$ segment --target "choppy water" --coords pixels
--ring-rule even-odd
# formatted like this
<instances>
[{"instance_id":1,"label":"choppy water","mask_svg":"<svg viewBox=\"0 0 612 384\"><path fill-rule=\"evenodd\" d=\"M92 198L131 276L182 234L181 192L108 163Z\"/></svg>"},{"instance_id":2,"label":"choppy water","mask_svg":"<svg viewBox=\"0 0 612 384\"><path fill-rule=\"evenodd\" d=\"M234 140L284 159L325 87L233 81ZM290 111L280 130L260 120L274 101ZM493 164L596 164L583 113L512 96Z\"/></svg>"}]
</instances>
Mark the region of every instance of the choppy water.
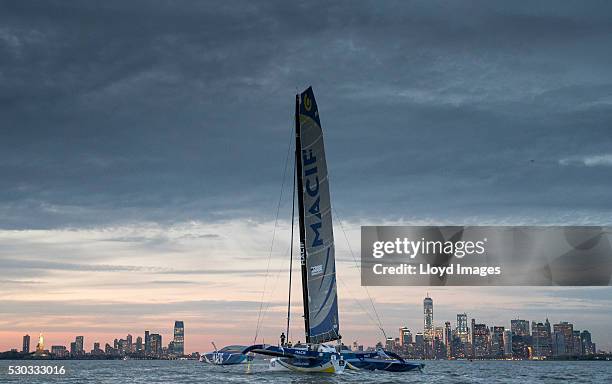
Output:
<instances>
[{"instance_id":1,"label":"choppy water","mask_svg":"<svg viewBox=\"0 0 612 384\"><path fill-rule=\"evenodd\" d=\"M262 362L255 363L250 374L245 373L245 366L233 366L229 367L213 366L195 361L43 361L33 362L0 360L0 383L120 383L258 383L294 383L298 384L323 383L511 383L612 383L612 362L596 361L563 362L511 361L427 361L423 372L394 373L380 372L362 372L348 371L341 375L276 373L266 372L266 365ZM45 376L27 375L11 376L7 374L9 365L63 365L67 372L62 376Z\"/></svg>"}]
</instances>

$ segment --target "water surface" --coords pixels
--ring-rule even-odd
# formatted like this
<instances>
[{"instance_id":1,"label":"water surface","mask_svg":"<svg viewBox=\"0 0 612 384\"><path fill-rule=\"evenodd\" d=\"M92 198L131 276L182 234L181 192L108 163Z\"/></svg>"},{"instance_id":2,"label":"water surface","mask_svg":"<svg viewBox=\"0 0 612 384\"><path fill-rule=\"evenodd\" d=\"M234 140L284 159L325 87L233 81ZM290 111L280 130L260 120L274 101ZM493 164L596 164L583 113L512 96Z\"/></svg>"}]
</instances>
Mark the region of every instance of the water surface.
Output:
<instances>
[{"instance_id":1,"label":"water surface","mask_svg":"<svg viewBox=\"0 0 612 384\"><path fill-rule=\"evenodd\" d=\"M426 366L423 372L393 373L382 372L348 371L340 375L266 372L267 365L263 362L256 362L251 368L251 372L247 374L245 365L223 367L192 361L131 360L125 361L80 361L76 360L56 361L12 361L2 360L0 364L0 383L86 383L115 384L119 382L140 384L163 383L294 383L298 384L321 383L440 383L448 384L459 383L606 383L612 383L612 362L598 361L557 362L549 361L425 361ZM11 376L7 375L9 365L51 365L64 366L66 371L64 375L18 375Z\"/></svg>"}]
</instances>

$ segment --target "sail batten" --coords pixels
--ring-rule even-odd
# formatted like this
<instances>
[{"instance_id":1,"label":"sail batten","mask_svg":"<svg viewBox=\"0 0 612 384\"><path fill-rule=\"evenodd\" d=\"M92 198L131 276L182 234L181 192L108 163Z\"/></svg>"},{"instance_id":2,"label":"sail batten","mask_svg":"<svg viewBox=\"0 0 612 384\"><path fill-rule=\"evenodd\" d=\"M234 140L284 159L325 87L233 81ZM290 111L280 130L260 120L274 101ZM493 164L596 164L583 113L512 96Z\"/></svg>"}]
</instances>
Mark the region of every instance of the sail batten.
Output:
<instances>
[{"instance_id":1,"label":"sail batten","mask_svg":"<svg viewBox=\"0 0 612 384\"><path fill-rule=\"evenodd\" d=\"M299 165L297 170L299 179L301 239L303 263L302 261L302 272L304 295L308 297L305 307L305 318L307 341L313 343L320 343L339 339L338 301L337 296L335 256L331 211L331 204L323 137L317 107L312 88L309 88L300 95L299 116L296 137L299 144L299 154L296 149Z\"/></svg>"}]
</instances>

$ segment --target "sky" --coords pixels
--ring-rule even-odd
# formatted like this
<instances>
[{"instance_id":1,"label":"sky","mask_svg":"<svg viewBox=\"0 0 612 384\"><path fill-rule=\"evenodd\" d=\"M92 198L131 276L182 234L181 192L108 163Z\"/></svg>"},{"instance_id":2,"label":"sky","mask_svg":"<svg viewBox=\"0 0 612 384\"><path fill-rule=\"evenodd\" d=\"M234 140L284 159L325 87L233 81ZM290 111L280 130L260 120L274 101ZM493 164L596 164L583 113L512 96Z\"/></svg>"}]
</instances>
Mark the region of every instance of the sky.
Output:
<instances>
[{"instance_id":1,"label":"sky","mask_svg":"<svg viewBox=\"0 0 612 384\"><path fill-rule=\"evenodd\" d=\"M162 333L167 344L175 320L185 320L187 351L205 351L215 344L251 343L262 308L265 315L259 341L276 342L286 320L290 208L288 151L292 136L294 94L313 85L323 126L335 219L341 329L346 341L372 345L381 338L357 270L360 226L394 224L521 225L612 225L612 145L612 4L606 2L387 1L383 2L178 2L162 1L56 2L4 1L0 6L0 345L0 350L20 348L22 335L44 332L46 344L68 345L76 335L85 335L85 347L150 330ZM374 287L370 290L387 333L395 336L400 325L422 331L422 300L428 292L434 301L434 321L438 326L464 312L490 325L507 325L512 318L574 322L576 329L590 329L599 348L611 350L612 290L607 287L524 287L474 288ZM303 339L299 293L293 296L292 339ZM294 293L299 291L299 279L294 280Z\"/></svg>"}]
</instances>

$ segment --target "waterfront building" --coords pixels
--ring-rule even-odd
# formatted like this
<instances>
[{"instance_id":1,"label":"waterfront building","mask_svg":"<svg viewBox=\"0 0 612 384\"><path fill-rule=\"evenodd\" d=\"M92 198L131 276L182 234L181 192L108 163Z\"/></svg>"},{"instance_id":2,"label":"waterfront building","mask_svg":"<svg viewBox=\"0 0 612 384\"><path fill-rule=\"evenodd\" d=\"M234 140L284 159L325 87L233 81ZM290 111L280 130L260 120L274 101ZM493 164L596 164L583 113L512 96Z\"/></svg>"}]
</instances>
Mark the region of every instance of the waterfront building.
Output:
<instances>
[{"instance_id":1,"label":"waterfront building","mask_svg":"<svg viewBox=\"0 0 612 384\"><path fill-rule=\"evenodd\" d=\"M540 323L532 322L532 331L533 353L533 358L537 359L546 358L552 356L552 337L551 333L550 324L547 318L545 323Z\"/></svg>"},{"instance_id":2,"label":"waterfront building","mask_svg":"<svg viewBox=\"0 0 612 384\"><path fill-rule=\"evenodd\" d=\"M491 329L491 357L497 359L501 359L505 357L505 349L504 338L505 326L493 326Z\"/></svg>"},{"instance_id":3,"label":"waterfront building","mask_svg":"<svg viewBox=\"0 0 612 384\"><path fill-rule=\"evenodd\" d=\"M162 342L162 336L159 334L151 334L149 335L150 341L151 354L156 355L161 355L163 347Z\"/></svg>"},{"instance_id":4,"label":"waterfront building","mask_svg":"<svg viewBox=\"0 0 612 384\"><path fill-rule=\"evenodd\" d=\"M558 334L556 341L556 356L572 356L574 353L573 330L573 324L566 322L562 322L553 325L554 333Z\"/></svg>"},{"instance_id":5,"label":"waterfront building","mask_svg":"<svg viewBox=\"0 0 612 384\"><path fill-rule=\"evenodd\" d=\"M415 336L415 356L418 358L424 358L425 356L425 341L423 333L418 332Z\"/></svg>"},{"instance_id":6,"label":"waterfront building","mask_svg":"<svg viewBox=\"0 0 612 384\"><path fill-rule=\"evenodd\" d=\"M475 324L476 324L475 318L472 318L470 323L469 334L469 342L472 343L473 343L474 337L474 332L473 334Z\"/></svg>"},{"instance_id":7,"label":"waterfront building","mask_svg":"<svg viewBox=\"0 0 612 384\"><path fill-rule=\"evenodd\" d=\"M138 352L139 354L143 352L143 340L141 336L138 336L136 340L136 344L135 348L137 354Z\"/></svg>"},{"instance_id":8,"label":"waterfront building","mask_svg":"<svg viewBox=\"0 0 612 384\"><path fill-rule=\"evenodd\" d=\"M433 300L427 295L423 302L424 312L424 330L423 335L426 342L431 342L434 337L433 314Z\"/></svg>"},{"instance_id":9,"label":"waterfront building","mask_svg":"<svg viewBox=\"0 0 612 384\"><path fill-rule=\"evenodd\" d=\"M75 340L76 346L76 355L84 355L84 337L82 336L77 336Z\"/></svg>"},{"instance_id":10,"label":"waterfront building","mask_svg":"<svg viewBox=\"0 0 612 384\"><path fill-rule=\"evenodd\" d=\"M468 358L468 354L466 350L466 343L463 342L459 336L455 334L453 336L451 348L451 358L458 359Z\"/></svg>"},{"instance_id":11,"label":"waterfront building","mask_svg":"<svg viewBox=\"0 0 612 384\"><path fill-rule=\"evenodd\" d=\"M173 347L172 352L176 355L180 356L184 355L184 321L175 321L174 328L174 332Z\"/></svg>"},{"instance_id":12,"label":"waterfront building","mask_svg":"<svg viewBox=\"0 0 612 384\"><path fill-rule=\"evenodd\" d=\"M517 335L512 332L512 358L517 359L529 359L530 355L531 341L531 336L525 336Z\"/></svg>"},{"instance_id":13,"label":"waterfront building","mask_svg":"<svg viewBox=\"0 0 612 384\"><path fill-rule=\"evenodd\" d=\"M473 340L472 344L473 346L473 356L476 358L485 358L489 356L489 331L488 327L484 324L473 324Z\"/></svg>"},{"instance_id":14,"label":"waterfront building","mask_svg":"<svg viewBox=\"0 0 612 384\"><path fill-rule=\"evenodd\" d=\"M147 354L147 355L151 353L151 349L150 334L148 330L145 330L145 339L144 337L145 345L145 354Z\"/></svg>"},{"instance_id":15,"label":"waterfront building","mask_svg":"<svg viewBox=\"0 0 612 384\"><path fill-rule=\"evenodd\" d=\"M468 324L467 316L466 312L461 314L457 314L456 334L460 338L463 343L469 343Z\"/></svg>"},{"instance_id":16,"label":"waterfront building","mask_svg":"<svg viewBox=\"0 0 612 384\"><path fill-rule=\"evenodd\" d=\"M528 320L514 319L516 320L511 320L511 330L514 337L514 335L519 336L530 336L529 322Z\"/></svg>"},{"instance_id":17,"label":"waterfront building","mask_svg":"<svg viewBox=\"0 0 612 384\"><path fill-rule=\"evenodd\" d=\"M452 358L452 344L453 338L450 320L445 322L444 333L444 342L447 356L445 357L448 359Z\"/></svg>"},{"instance_id":18,"label":"waterfront building","mask_svg":"<svg viewBox=\"0 0 612 384\"><path fill-rule=\"evenodd\" d=\"M22 352L25 353L29 354L30 352L30 336L27 334L23 336L22 348Z\"/></svg>"},{"instance_id":19,"label":"waterfront building","mask_svg":"<svg viewBox=\"0 0 612 384\"><path fill-rule=\"evenodd\" d=\"M385 345L385 349L391 351L393 351L395 348L395 343L393 338L391 337L387 337L386 340Z\"/></svg>"},{"instance_id":20,"label":"waterfront building","mask_svg":"<svg viewBox=\"0 0 612 384\"><path fill-rule=\"evenodd\" d=\"M583 330L580 335L581 341L582 350L582 354L586 356L592 355L596 353L595 349L595 345L592 343L591 339L591 335L589 331L587 330Z\"/></svg>"},{"instance_id":21,"label":"waterfront building","mask_svg":"<svg viewBox=\"0 0 612 384\"><path fill-rule=\"evenodd\" d=\"M439 360L448 358L447 357L447 350L444 341L442 337L442 334L437 334L434 336L433 347L433 357Z\"/></svg>"},{"instance_id":22,"label":"waterfront building","mask_svg":"<svg viewBox=\"0 0 612 384\"><path fill-rule=\"evenodd\" d=\"M574 329L572 338L573 346L573 355L575 356L579 356L583 355L582 351L583 349L581 340L580 331Z\"/></svg>"},{"instance_id":23,"label":"waterfront building","mask_svg":"<svg viewBox=\"0 0 612 384\"><path fill-rule=\"evenodd\" d=\"M131 334L128 334L126 337L126 352L130 352L129 353L133 352L133 339Z\"/></svg>"},{"instance_id":24,"label":"waterfront building","mask_svg":"<svg viewBox=\"0 0 612 384\"><path fill-rule=\"evenodd\" d=\"M125 355L129 354L131 350L130 343L131 340L128 340L128 338L124 339L121 339L117 341L117 346L116 348L121 355ZM127 335L130 336L132 335Z\"/></svg>"},{"instance_id":25,"label":"waterfront building","mask_svg":"<svg viewBox=\"0 0 612 384\"><path fill-rule=\"evenodd\" d=\"M410 330L406 327L403 327L399 329L400 343L401 347L406 346L411 343L412 343L412 335Z\"/></svg>"},{"instance_id":26,"label":"waterfront building","mask_svg":"<svg viewBox=\"0 0 612 384\"><path fill-rule=\"evenodd\" d=\"M553 330L552 342L553 340L552 348L552 352L554 357L560 357L565 356L566 351L565 342L562 332L554 331Z\"/></svg>"},{"instance_id":27,"label":"waterfront building","mask_svg":"<svg viewBox=\"0 0 612 384\"><path fill-rule=\"evenodd\" d=\"M507 358L511 358L512 356L512 331L510 330L506 330L503 332L504 352L504 357Z\"/></svg>"},{"instance_id":28,"label":"waterfront building","mask_svg":"<svg viewBox=\"0 0 612 384\"><path fill-rule=\"evenodd\" d=\"M68 352L65 346L61 345L54 345L52 346L51 347L51 353L57 358L64 358L68 356Z\"/></svg>"}]
</instances>

